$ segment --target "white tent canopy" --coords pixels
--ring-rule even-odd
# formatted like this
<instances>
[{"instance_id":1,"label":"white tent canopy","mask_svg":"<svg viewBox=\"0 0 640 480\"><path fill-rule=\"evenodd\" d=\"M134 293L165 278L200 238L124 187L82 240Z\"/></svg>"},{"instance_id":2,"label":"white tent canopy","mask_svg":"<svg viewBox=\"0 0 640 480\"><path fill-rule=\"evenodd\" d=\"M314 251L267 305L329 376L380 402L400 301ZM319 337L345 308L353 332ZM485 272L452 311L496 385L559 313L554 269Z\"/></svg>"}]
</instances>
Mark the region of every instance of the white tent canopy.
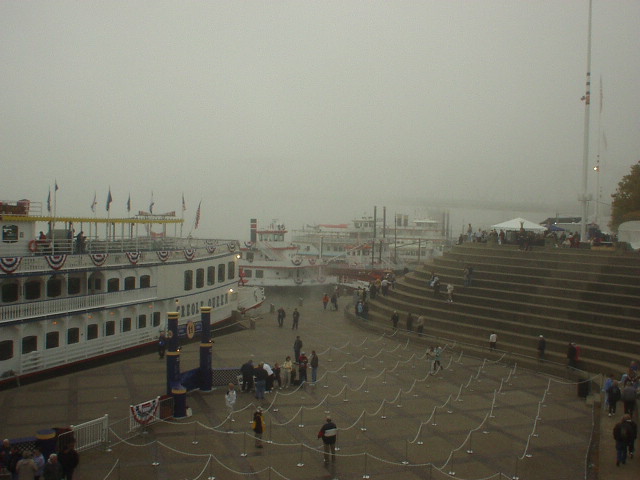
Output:
<instances>
[{"instance_id":1,"label":"white tent canopy","mask_svg":"<svg viewBox=\"0 0 640 480\"><path fill-rule=\"evenodd\" d=\"M499 224L493 225L492 228L496 230L514 231L519 231L522 226L525 231L541 232L546 230L546 227L535 223L520 217L518 217L511 220L506 221Z\"/></svg>"}]
</instances>

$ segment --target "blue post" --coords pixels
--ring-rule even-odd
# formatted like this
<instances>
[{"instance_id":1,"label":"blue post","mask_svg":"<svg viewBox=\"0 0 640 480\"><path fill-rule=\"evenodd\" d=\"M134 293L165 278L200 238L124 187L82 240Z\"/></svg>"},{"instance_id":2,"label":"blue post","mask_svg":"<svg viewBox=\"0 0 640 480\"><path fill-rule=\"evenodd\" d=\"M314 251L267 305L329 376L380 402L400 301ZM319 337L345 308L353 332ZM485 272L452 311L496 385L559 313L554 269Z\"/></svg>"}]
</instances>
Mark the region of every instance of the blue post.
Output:
<instances>
[{"instance_id":1,"label":"blue post","mask_svg":"<svg viewBox=\"0 0 640 480\"><path fill-rule=\"evenodd\" d=\"M171 394L174 399L174 408L173 417L177 419L178 418L184 418L187 416L186 397L187 390L180 385L178 385L172 389Z\"/></svg>"},{"instance_id":2,"label":"blue post","mask_svg":"<svg viewBox=\"0 0 640 480\"><path fill-rule=\"evenodd\" d=\"M212 390L212 346L213 342L211 338L210 318L212 307L204 306L200 308L201 312L201 328L200 361L199 368L200 390L208 392Z\"/></svg>"},{"instance_id":3,"label":"blue post","mask_svg":"<svg viewBox=\"0 0 640 480\"><path fill-rule=\"evenodd\" d=\"M181 387L180 382L180 353L178 341L178 320L179 316L178 312L168 312L167 351L166 355L167 361L166 365L167 367L167 394L172 394L172 389L177 386Z\"/></svg>"}]
</instances>

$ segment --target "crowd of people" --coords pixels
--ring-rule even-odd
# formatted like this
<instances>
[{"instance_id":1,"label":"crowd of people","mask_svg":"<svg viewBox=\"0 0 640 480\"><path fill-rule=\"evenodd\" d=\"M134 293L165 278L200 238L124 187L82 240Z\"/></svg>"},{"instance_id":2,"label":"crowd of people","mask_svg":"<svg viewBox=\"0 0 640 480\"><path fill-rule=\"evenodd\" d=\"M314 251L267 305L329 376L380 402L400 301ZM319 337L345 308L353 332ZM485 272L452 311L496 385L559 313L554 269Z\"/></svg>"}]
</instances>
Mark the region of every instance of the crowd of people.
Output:
<instances>
[{"instance_id":1,"label":"crowd of people","mask_svg":"<svg viewBox=\"0 0 640 480\"><path fill-rule=\"evenodd\" d=\"M605 403L609 417L617 417L617 405L621 400L623 408L623 415L613 428L613 437L615 441L616 455L616 466L625 465L628 458L633 458L635 450L635 442L637 438L637 424L634 420L637 416L637 402L640 384L640 379L638 371L639 366L637 361L632 361L627 371L622 374L617 378L612 372L604 383Z\"/></svg>"},{"instance_id":2,"label":"crowd of people","mask_svg":"<svg viewBox=\"0 0 640 480\"><path fill-rule=\"evenodd\" d=\"M0 451L0 474L9 473L11 480L73 480L74 472L79 463L79 456L73 443L66 443L58 453L52 453L45 457L40 449L20 449L18 445L12 445L9 439L4 439Z\"/></svg>"}]
</instances>

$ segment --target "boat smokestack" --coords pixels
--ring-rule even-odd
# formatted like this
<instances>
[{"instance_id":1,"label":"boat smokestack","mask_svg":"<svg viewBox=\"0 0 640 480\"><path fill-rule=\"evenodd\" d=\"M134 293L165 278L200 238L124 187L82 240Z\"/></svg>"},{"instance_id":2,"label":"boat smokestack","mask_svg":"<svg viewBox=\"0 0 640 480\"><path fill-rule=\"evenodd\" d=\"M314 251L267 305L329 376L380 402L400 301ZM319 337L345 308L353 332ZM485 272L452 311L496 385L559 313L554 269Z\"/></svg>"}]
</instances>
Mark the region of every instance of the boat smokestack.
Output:
<instances>
[{"instance_id":1,"label":"boat smokestack","mask_svg":"<svg viewBox=\"0 0 640 480\"><path fill-rule=\"evenodd\" d=\"M256 243L257 239L257 219L251 219L250 222L250 240L252 243Z\"/></svg>"}]
</instances>

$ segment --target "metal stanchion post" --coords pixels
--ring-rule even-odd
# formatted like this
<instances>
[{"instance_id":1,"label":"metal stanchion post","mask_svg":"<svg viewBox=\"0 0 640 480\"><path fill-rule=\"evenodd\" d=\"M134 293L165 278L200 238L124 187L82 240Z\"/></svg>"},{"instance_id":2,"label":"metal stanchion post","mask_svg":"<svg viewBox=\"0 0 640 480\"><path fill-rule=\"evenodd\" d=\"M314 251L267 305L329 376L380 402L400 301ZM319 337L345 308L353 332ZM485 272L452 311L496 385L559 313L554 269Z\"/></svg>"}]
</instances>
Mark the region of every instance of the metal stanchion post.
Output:
<instances>
[{"instance_id":1,"label":"metal stanchion post","mask_svg":"<svg viewBox=\"0 0 640 480\"><path fill-rule=\"evenodd\" d=\"M246 439L247 435L246 432L243 432L243 451L240 456L242 457L246 457L248 454L247 455L246 443Z\"/></svg>"},{"instance_id":2,"label":"metal stanchion post","mask_svg":"<svg viewBox=\"0 0 640 480\"><path fill-rule=\"evenodd\" d=\"M370 477L367 472L367 459L368 455L365 451L364 456L364 472L362 476L363 479L369 479Z\"/></svg>"},{"instance_id":3,"label":"metal stanchion post","mask_svg":"<svg viewBox=\"0 0 640 480\"><path fill-rule=\"evenodd\" d=\"M303 408L301 408L300 411L300 417L298 426L299 428L303 428L304 427L303 418Z\"/></svg>"},{"instance_id":4,"label":"metal stanchion post","mask_svg":"<svg viewBox=\"0 0 640 480\"><path fill-rule=\"evenodd\" d=\"M197 429L198 423L196 422L194 422L194 431L192 443L193 445L197 445L199 443L197 439Z\"/></svg>"},{"instance_id":5,"label":"metal stanchion post","mask_svg":"<svg viewBox=\"0 0 640 480\"><path fill-rule=\"evenodd\" d=\"M300 446L300 456L298 464L297 462L297 467L302 467L304 466L303 459L303 450L304 446L302 443Z\"/></svg>"},{"instance_id":6,"label":"metal stanchion post","mask_svg":"<svg viewBox=\"0 0 640 480\"><path fill-rule=\"evenodd\" d=\"M409 464L408 457L408 448L409 442L407 439L405 442L405 461L404 459L401 463L404 465L408 465Z\"/></svg>"}]
</instances>

